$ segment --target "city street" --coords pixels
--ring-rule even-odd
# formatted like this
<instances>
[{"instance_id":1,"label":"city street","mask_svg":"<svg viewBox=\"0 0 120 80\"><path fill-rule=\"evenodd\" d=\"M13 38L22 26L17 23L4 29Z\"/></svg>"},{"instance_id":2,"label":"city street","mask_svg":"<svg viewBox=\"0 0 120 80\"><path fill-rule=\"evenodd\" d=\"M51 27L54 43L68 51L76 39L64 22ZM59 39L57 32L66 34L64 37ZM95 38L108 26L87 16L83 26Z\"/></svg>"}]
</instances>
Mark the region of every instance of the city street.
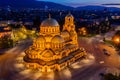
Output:
<instances>
[{"instance_id":1,"label":"city street","mask_svg":"<svg viewBox=\"0 0 120 80\"><path fill-rule=\"evenodd\" d=\"M22 69L20 70L15 67L15 61L17 57L22 54L24 50L28 48L31 44L30 42L26 42L23 44L15 47L5 53L6 54L0 55L0 80L94 80L95 77L98 80L99 80L100 77L99 74L101 71L104 72L108 69L106 68L115 68L120 69L120 64L117 63L120 63L120 57L116 54L115 49L105 44L100 42L93 38L79 38L79 45L80 47L84 47L88 54L90 54L94 56L95 57L95 61L90 64L88 63L90 65L81 66L85 64L81 64L83 63L79 61L75 63L76 64L72 66L72 65L68 67L60 72L40 73L42 72L36 71L32 71L28 69ZM103 49L105 49L109 51L111 55L112 56L108 56L103 53ZM87 61L88 60L84 61L87 62ZM22 65L21 68L23 67ZM95 75L97 76L94 76Z\"/></svg>"},{"instance_id":2,"label":"city street","mask_svg":"<svg viewBox=\"0 0 120 80\"><path fill-rule=\"evenodd\" d=\"M63 0L0 0L0 80L120 80L120 0Z\"/></svg>"}]
</instances>

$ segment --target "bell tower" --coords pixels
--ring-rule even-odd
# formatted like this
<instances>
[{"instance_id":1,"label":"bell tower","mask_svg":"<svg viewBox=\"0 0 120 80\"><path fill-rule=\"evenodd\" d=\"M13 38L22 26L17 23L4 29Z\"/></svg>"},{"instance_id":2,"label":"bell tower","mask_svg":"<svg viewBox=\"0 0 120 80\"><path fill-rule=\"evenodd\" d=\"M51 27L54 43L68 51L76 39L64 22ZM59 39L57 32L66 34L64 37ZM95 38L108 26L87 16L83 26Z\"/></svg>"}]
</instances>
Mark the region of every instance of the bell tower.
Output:
<instances>
[{"instance_id":1,"label":"bell tower","mask_svg":"<svg viewBox=\"0 0 120 80\"><path fill-rule=\"evenodd\" d=\"M63 31L66 30L69 32L71 31L69 30L75 30L74 18L70 12L69 13L65 18L65 24L63 26Z\"/></svg>"},{"instance_id":2,"label":"bell tower","mask_svg":"<svg viewBox=\"0 0 120 80\"><path fill-rule=\"evenodd\" d=\"M65 24L63 26L63 31L66 30L68 31L70 35L70 39L72 40L72 44L74 44L78 46L78 40L77 42L78 37L77 39L77 34L75 28L74 19L73 15L69 12L69 13L65 18Z\"/></svg>"}]
</instances>

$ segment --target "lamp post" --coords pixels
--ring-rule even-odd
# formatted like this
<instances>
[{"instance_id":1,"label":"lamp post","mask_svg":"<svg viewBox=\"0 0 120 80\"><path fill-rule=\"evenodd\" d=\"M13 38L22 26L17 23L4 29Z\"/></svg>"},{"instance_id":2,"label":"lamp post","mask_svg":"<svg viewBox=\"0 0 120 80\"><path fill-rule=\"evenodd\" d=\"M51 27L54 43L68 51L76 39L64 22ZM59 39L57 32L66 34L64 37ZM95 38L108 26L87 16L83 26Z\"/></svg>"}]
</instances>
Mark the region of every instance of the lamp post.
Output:
<instances>
[{"instance_id":1,"label":"lamp post","mask_svg":"<svg viewBox=\"0 0 120 80\"><path fill-rule=\"evenodd\" d=\"M117 35L113 37L113 41L116 46L118 50L118 53L120 53L120 36L117 36Z\"/></svg>"},{"instance_id":2,"label":"lamp post","mask_svg":"<svg viewBox=\"0 0 120 80\"><path fill-rule=\"evenodd\" d=\"M115 44L117 44L119 47L120 43L120 36L118 37L117 35L113 40Z\"/></svg>"}]
</instances>

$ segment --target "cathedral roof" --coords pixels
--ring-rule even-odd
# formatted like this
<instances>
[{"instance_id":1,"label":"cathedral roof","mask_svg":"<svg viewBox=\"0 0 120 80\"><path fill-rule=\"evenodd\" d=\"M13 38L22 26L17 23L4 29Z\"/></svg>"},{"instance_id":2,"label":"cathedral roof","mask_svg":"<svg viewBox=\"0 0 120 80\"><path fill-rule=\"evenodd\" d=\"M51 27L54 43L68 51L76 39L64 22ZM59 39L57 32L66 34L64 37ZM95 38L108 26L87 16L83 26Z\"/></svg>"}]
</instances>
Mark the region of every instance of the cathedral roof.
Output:
<instances>
[{"instance_id":1,"label":"cathedral roof","mask_svg":"<svg viewBox=\"0 0 120 80\"><path fill-rule=\"evenodd\" d=\"M52 42L55 43L63 43L64 41L64 40L61 36L57 35L53 37Z\"/></svg>"},{"instance_id":2,"label":"cathedral roof","mask_svg":"<svg viewBox=\"0 0 120 80\"><path fill-rule=\"evenodd\" d=\"M45 42L45 38L41 35L35 40L40 43L44 43Z\"/></svg>"},{"instance_id":3,"label":"cathedral roof","mask_svg":"<svg viewBox=\"0 0 120 80\"><path fill-rule=\"evenodd\" d=\"M42 28L43 27L49 27L47 26L54 27L59 26L58 22L54 19L53 18L49 18L45 20L41 23Z\"/></svg>"},{"instance_id":4,"label":"cathedral roof","mask_svg":"<svg viewBox=\"0 0 120 80\"><path fill-rule=\"evenodd\" d=\"M64 37L70 37L70 35L68 31L66 30L65 30L61 32L61 36Z\"/></svg>"},{"instance_id":5,"label":"cathedral roof","mask_svg":"<svg viewBox=\"0 0 120 80\"><path fill-rule=\"evenodd\" d=\"M45 50L41 55L46 58L49 58L54 56L54 53L50 50Z\"/></svg>"}]
</instances>

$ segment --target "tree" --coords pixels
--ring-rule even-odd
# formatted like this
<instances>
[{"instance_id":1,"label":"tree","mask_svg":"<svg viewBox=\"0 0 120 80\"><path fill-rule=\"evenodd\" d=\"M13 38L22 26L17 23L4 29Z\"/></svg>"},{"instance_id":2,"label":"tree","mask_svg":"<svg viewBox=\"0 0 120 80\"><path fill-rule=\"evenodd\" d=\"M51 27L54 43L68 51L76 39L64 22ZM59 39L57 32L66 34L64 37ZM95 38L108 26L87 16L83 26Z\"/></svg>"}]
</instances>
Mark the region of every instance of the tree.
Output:
<instances>
[{"instance_id":1,"label":"tree","mask_svg":"<svg viewBox=\"0 0 120 80\"><path fill-rule=\"evenodd\" d=\"M5 36L1 38L0 39L0 48L3 49L13 47L13 42L12 38L11 40L9 36Z\"/></svg>"},{"instance_id":2,"label":"tree","mask_svg":"<svg viewBox=\"0 0 120 80\"><path fill-rule=\"evenodd\" d=\"M120 76L117 76L110 73L106 74L103 76L105 80L120 80Z\"/></svg>"}]
</instances>

